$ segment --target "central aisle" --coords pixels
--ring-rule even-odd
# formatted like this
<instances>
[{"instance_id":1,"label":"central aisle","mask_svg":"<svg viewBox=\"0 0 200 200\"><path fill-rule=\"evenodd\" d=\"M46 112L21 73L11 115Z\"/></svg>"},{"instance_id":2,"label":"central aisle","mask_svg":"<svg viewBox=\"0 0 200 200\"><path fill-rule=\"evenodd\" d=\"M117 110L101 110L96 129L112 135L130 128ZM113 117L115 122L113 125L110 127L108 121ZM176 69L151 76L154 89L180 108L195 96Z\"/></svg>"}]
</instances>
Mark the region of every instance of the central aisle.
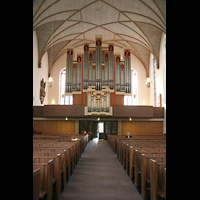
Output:
<instances>
[{"instance_id":1,"label":"central aisle","mask_svg":"<svg viewBox=\"0 0 200 200\"><path fill-rule=\"evenodd\" d=\"M116 155L111 148L107 142L108 141L95 139L90 141L87 147L84 152L81 156L81 159L75 169L70 179L60 197L59 200L78 200L82 199L89 200L143 200L118 160Z\"/></svg>"}]
</instances>

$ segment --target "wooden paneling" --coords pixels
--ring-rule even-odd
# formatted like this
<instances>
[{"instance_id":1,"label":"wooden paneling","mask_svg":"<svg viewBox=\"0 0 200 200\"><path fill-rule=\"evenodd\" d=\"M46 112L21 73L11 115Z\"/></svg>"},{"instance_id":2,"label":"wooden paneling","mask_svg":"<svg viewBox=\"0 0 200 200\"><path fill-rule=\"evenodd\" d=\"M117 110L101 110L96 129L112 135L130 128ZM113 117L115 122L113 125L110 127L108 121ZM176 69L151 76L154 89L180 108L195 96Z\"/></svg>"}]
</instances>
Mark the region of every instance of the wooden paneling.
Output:
<instances>
[{"instance_id":1,"label":"wooden paneling","mask_svg":"<svg viewBox=\"0 0 200 200\"><path fill-rule=\"evenodd\" d=\"M153 117L156 118L164 118L164 107L153 107Z\"/></svg>"},{"instance_id":2,"label":"wooden paneling","mask_svg":"<svg viewBox=\"0 0 200 200\"><path fill-rule=\"evenodd\" d=\"M130 132L131 135L163 135L163 122L157 121L133 121L129 122L127 121L123 121L122 124L122 135L127 135L127 132Z\"/></svg>"},{"instance_id":3,"label":"wooden paneling","mask_svg":"<svg viewBox=\"0 0 200 200\"><path fill-rule=\"evenodd\" d=\"M145 118L153 117L153 106L132 106L114 105L113 108L113 116L116 117L147 117Z\"/></svg>"},{"instance_id":4,"label":"wooden paneling","mask_svg":"<svg viewBox=\"0 0 200 200\"><path fill-rule=\"evenodd\" d=\"M110 106L112 107L114 104L114 92L110 92Z\"/></svg>"},{"instance_id":5,"label":"wooden paneling","mask_svg":"<svg viewBox=\"0 0 200 200\"><path fill-rule=\"evenodd\" d=\"M87 106L87 92L83 92L83 104L86 108Z\"/></svg>"},{"instance_id":6,"label":"wooden paneling","mask_svg":"<svg viewBox=\"0 0 200 200\"><path fill-rule=\"evenodd\" d=\"M34 131L45 133L52 134L64 134L75 133L75 121L69 121L51 120L37 120L39 121L34 121Z\"/></svg>"},{"instance_id":7,"label":"wooden paneling","mask_svg":"<svg viewBox=\"0 0 200 200\"><path fill-rule=\"evenodd\" d=\"M62 132L62 121L57 121L57 132L60 133Z\"/></svg>"},{"instance_id":8,"label":"wooden paneling","mask_svg":"<svg viewBox=\"0 0 200 200\"><path fill-rule=\"evenodd\" d=\"M45 107L41 106L33 106L33 117L43 117L43 108Z\"/></svg>"},{"instance_id":9,"label":"wooden paneling","mask_svg":"<svg viewBox=\"0 0 200 200\"><path fill-rule=\"evenodd\" d=\"M51 105L37 106L33 106L33 117L84 117L84 108L87 104L87 94L85 91L83 94L83 105L79 104L81 103L81 95L79 94L74 94L73 97L74 105ZM123 105L124 101L123 95L116 95L116 99L115 100L117 105L114 105L114 94L112 91L110 94L110 104L113 108L113 117L132 117L153 118L164 118L164 109L163 107L143 106L125 106Z\"/></svg>"},{"instance_id":10,"label":"wooden paneling","mask_svg":"<svg viewBox=\"0 0 200 200\"><path fill-rule=\"evenodd\" d=\"M84 115L84 105L44 105L44 117L83 117Z\"/></svg>"},{"instance_id":11,"label":"wooden paneling","mask_svg":"<svg viewBox=\"0 0 200 200\"><path fill-rule=\"evenodd\" d=\"M115 105L124 105L124 95L115 95Z\"/></svg>"},{"instance_id":12,"label":"wooden paneling","mask_svg":"<svg viewBox=\"0 0 200 200\"><path fill-rule=\"evenodd\" d=\"M73 105L76 105L81 104L81 94L73 94Z\"/></svg>"}]
</instances>

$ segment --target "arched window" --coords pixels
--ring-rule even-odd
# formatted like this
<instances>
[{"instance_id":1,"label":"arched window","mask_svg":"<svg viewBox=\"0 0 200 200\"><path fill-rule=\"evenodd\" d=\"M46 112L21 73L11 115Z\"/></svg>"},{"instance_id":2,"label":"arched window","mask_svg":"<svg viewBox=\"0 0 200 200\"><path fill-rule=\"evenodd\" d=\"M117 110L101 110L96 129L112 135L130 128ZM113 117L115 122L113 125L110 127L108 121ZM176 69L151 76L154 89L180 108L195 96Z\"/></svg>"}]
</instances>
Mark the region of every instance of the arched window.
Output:
<instances>
[{"instance_id":1,"label":"arched window","mask_svg":"<svg viewBox=\"0 0 200 200\"><path fill-rule=\"evenodd\" d=\"M69 96L64 96L65 92L65 85L66 73L66 69L64 69L61 71L60 78L60 85L59 100L59 104L64 105L73 105L73 95Z\"/></svg>"},{"instance_id":2,"label":"arched window","mask_svg":"<svg viewBox=\"0 0 200 200\"><path fill-rule=\"evenodd\" d=\"M138 105L138 77L136 71L132 70L131 73L132 89L132 96L124 96L124 105Z\"/></svg>"},{"instance_id":3,"label":"arched window","mask_svg":"<svg viewBox=\"0 0 200 200\"><path fill-rule=\"evenodd\" d=\"M157 107L157 99L156 86L156 69L155 56L153 59L153 73L154 87L154 106Z\"/></svg>"}]
</instances>

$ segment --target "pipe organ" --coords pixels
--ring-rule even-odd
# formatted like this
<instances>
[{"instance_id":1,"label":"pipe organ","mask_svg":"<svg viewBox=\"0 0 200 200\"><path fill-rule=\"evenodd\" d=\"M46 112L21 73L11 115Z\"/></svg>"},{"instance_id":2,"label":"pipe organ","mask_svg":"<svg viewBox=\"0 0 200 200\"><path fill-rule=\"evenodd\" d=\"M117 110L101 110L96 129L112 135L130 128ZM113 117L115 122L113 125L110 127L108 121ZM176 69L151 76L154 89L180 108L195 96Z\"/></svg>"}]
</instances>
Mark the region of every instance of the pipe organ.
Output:
<instances>
[{"instance_id":1,"label":"pipe organ","mask_svg":"<svg viewBox=\"0 0 200 200\"><path fill-rule=\"evenodd\" d=\"M84 92L87 94L87 104L85 108L85 115L90 115L94 114L101 115L112 115L112 107L110 107L110 94L112 93L116 94L131 95L131 73L130 48L124 48L124 54L123 56L124 60L121 60L121 53L114 53L114 42L108 42L108 47L102 47L102 35L96 35L95 40L95 47L89 47L89 42L85 41L83 51L85 53L77 53L77 59L73 61L74 51L73 47L67 47L66 77L65 95L80 94Z\"/></svg>"}]
</instances>

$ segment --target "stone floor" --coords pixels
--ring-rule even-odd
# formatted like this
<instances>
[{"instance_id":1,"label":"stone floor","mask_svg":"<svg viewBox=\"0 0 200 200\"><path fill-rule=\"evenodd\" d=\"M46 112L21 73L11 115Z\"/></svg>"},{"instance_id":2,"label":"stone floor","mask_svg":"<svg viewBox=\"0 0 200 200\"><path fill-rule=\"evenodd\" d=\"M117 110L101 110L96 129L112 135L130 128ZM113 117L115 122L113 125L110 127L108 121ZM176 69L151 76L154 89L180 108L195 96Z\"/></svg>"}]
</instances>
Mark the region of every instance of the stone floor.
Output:
<instances>
[{"instance_id":1,"label":"stone floor","mask_svg":"<svg viewBox=\"0 0 200 200\"><path fill-rule=\"evenodd\" d=\"M117 158L117 155L113 151L109 145L106 140L101 140L95 139L90 141L87 147L84 152L81 156L81 159L75 169L70 179L60 197L59 200L78 200L82 199L89 200L143 200L128 176L120 163Z\"/></svg>"}]
</instances>

